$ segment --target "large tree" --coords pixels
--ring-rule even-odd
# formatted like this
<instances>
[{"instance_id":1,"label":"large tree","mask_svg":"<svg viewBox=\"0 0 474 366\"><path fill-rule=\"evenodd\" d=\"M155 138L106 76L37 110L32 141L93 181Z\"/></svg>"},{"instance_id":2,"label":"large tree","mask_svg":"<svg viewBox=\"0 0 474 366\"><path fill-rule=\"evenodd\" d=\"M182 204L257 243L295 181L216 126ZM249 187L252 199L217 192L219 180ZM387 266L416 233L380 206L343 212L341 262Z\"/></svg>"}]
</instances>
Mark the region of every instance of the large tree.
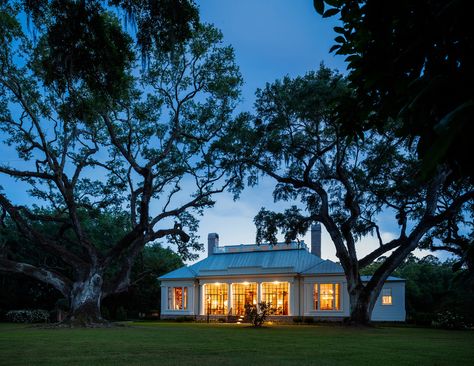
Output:
<instances>
[{"instance_id":1,"label":"large tree","mask_svg":"<svg viewBox=\"0 0 474 366\"><path fill-rule=\"evenodd\" d=\"M364 131L376 128L383 131L389 118L398 120L398 124L390 126L399 136L411 137L423 162L422 176L428 177L435 172L439 164L448 164L455 174L474 178L474 170L470 159L471 137L474 132L474 95L472 87L474 80L474 32L471 26L472 3L468 0L422 0L416 1L404 0L387 2L375 0L314 0L315 10L324 17L337 17L340 22L333 28L336 33L335 43L331 51L346 57L349 81L355 92L351 102L345 110L348 115L358 114L359 118L353 118L346 122L344 132L353 135L362 135Z\"/></svg>"},{"instance_id":2,"label":"large tree","mask_svg":"<svg viewBox=\"0 0 474 366\"><path fill-rule=\"evenodd\" d=\"M382 131L389 128L399 136L411 139L423 164L418 178L425 179L432 177L440 164L447 164L452 171L450 179L474 178L473 164L470 159L471 137L474 132L474 94L471 86L474 81L473 59L474 51L474 31L470 26L471 2L464 0L439 1L435 0L382 2L375 0L314 0L315 10L324 17L339 17L339 22L334 29L336 33L335 44L330 51L346 57L349 83L355 92L342 109L349 118L342 117L345 135L358 136L371 129ZM474 246L472 226L472 219L465 215L457 220L450 220L437 230L438 237L442 236L442 243L425 240L424 247L434 250L447 250L461 259L454 268L460 268L465 265L472 269L474 260Z\"/></svg>"},{"instance_id":3,"label":"large tree","mask_svg":"<svg viewBox=\"0 0 474 366\"><path fill-rule=\"evenodd\" d=\"M7 252L0 257L0 271L27 275L53 286L69 300L70 310L68 321L79 324L101 323L100 301L107 296L128 289L133 261L146 244L162 238L174 243L184 259L195 257L189 249L201 249L195 234L197 227L196 214L213 205L213 195L226 189L232 180L219 165L220 156L212 146L231 120L230 116L238 99L241 77L235 64L232 48L223 46L221 33L211 26L195 24L189 36L163 46L151 42L145 67L140 69L141 47L134 47L132 39L115 15L95 1L54 2L41 13L45 23L33 33L22 28L22 9L5 1L0 4L0 123L3 155L14 161L0 165L2 184L0 195L1 218L13 221L18 232L42 251L47 251L61 262L60 266L51 267L29 261L18 262ZM105 248L100 246L85 221L94 220L105 212L123 213L127 212L128 222L122 233L111 235L111 244ZM46 232L37 229L40 223L51 228Z\"/></svg>"},{"instance_id":4,"label":"large tree","mask_svg":"<svg viewBox=\"0 0 474 366\"><path fill-rule=\"evenodd\" d=\"M346 137L340 111L353 92L343 77L322 66L319 70L293 79L286 77L257 91L256 116L242 115L229 134L237 143L223 145L229 155L229 163L247 164L250 184L256 184L260 173L273 178L277 183L274 193L275 200L292 201L298 204L280 214L262 209L255 219L257 226L257 242L275 242L280 229L288 242L305 233L313 222L321 222L329 233L346 276L351 305L350 316L354 323L367 323L384 281L419 244L421 239L449 220L456 220L467 203L474 198L474 189L468 181L450 180L453 171L446 165L439 166L432 178L424 182L417 179L421 169L421 162L413 145L409 140L398 137L390 128L382 133L372 131L364 133L363 140ZM381 234L379 215L382 211L399 228L395 240L384 241ZM360 271L382 255L386 256L368 283L362 283ZM359 249L364 245L363 237L371 233L379 239L379 246L363 257Z\"/></svg>"}]
</instances>

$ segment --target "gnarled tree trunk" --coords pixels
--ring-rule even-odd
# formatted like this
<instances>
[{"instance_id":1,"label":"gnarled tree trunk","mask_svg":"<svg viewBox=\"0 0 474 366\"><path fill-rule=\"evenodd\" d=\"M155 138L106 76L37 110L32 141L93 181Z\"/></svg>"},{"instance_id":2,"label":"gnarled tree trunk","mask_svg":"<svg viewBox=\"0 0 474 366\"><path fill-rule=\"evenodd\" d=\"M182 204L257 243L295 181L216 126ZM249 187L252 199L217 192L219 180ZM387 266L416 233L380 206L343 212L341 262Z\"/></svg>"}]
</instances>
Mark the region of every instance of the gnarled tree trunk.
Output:
<instances>
[{"instance_id":1,"label":"gnarled tree trunk","mask_svg":"<svg viewBox=\"0 0 474 366\"><path fill-rule=\"evenodd\" d=\"M108 324L108 322L101 317L100 305L102 296L102 290L103 278L102 274L96 272L91 274L83 281L78 281L73 284L70 296L70 312L62 324L67 324L73 326L89 327L100 326Z\"/></svg>"}]
</instances>

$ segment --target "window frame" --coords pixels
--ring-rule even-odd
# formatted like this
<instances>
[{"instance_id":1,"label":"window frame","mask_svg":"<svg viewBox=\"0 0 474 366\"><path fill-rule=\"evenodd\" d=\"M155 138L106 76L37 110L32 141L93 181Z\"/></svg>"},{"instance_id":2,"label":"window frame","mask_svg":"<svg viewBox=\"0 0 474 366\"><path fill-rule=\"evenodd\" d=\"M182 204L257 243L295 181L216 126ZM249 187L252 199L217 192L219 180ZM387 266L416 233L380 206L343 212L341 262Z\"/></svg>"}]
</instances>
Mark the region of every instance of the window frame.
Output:
<instances>
[{"instance_id":1,"label":"window frame","mask_svg":"<svg viewBox=\"0 0 474 366\"><path fill-rule=\"evenodd\" d=\"M168 288L167 295L168 299L167 300L168 309L166 310L177 311L187 311L188 295L188 286L169 286ZM181 308L176 308L176 299L175 292L176 294L176 289L181 289Z\"/></svg>"},{"instance_id":2,"label":"window frame","mask_svg":"<svg viewBox=\"0 0 474 366\"><path fill-rule=\"evenodd\" d=\"M323 312L339 312L343 311L342 292L342 282L314 282L312 288L312 311ZM332 285L333 296L332 303L332 309L321 309L321 285ZM337 309L336 305L339 305Z\"/></svg>"},{"instance_id":3,"label":"window frame","mask_svg":"<svg viewBox=\"0 0 474 366\"><path fill-rule=\"evenodd\" d=\"M289 281L266 281L260 283L260 301L263 302L271 303L274 308L272 301L266 301L273 297L279 298L279 291L281 291L281 299L282 303L280 307L278 307L278 299L275 309L280 309L282 310L272 315L283 315L285 316L290 315L291 310L290 307L291 306L290 301L291 297L290 296L291 286ZM274 287L273 291L269 291L270 287Z\"/></svg>"}]
</instances>

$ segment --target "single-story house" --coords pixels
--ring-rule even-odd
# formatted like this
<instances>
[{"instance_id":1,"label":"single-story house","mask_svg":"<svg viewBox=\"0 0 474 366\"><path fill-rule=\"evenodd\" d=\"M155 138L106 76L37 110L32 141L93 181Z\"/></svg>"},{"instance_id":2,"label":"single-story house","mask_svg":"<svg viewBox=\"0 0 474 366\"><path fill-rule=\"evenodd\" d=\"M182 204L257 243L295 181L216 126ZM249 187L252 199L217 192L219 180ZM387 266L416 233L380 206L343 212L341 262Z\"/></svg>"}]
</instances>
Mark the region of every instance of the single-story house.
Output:
<instances>
[{"instance_id":1,"label":"single-story house","mask_svg":"<svg viewBox=\"0 0 474 366\"><path fill-rule=\"evenodd\" d=\"M333 261L321 259L321 226L313 225L311 229L311 252L303 242L286 244L266 245L262 244L219 246L219 236L215 232L208 235L208 257L190 266L185 266L161 276L161 317L197 316L221 317L231 315L243 315L245 311L245 304L257 304L262 301L269 302L277 315L283 317L305 316L319 319L336 320L349 316L349 298L346 280L341 266ZM372 321L405 321L405 280L390 276L383 287L372 314Z\"/></svg>"}]
</instances>

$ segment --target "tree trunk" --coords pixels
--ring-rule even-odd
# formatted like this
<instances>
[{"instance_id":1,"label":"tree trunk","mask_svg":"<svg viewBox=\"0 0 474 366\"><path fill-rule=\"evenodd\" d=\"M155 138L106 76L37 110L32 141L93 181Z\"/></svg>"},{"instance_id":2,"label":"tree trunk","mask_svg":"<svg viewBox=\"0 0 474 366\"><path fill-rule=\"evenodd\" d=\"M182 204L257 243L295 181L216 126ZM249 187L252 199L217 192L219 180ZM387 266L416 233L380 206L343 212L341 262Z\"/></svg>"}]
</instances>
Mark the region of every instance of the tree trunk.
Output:
<instances>
[{"instance_id":1,"label":"tree trunk","mask_svg":"<svg viewBox=\"0 0 474 366\"><path fill-rule=\"evenodd\" d=\"M350 299L350 306L351 304L350 313L350 324L357 326L365 326L369 325L373 306L371 306L370 296L367 295L365 291L361 290L354 290L349 293Z\"/></svg>"},{"instance_id":2,"label":"tree trunk","mask_svg":"<svg viewBox=\"0 0 474 366\"><path fill-rule=\"evenodd\" d=\"M89 327L103 326L109 323L101 317L100 305L102 296L102 284L103 282L102 275L98 273L93 273L86 280L74 282L70 297L70 311L67 317L62 323L70 326Z\"/></svg>"}]
</instances>

